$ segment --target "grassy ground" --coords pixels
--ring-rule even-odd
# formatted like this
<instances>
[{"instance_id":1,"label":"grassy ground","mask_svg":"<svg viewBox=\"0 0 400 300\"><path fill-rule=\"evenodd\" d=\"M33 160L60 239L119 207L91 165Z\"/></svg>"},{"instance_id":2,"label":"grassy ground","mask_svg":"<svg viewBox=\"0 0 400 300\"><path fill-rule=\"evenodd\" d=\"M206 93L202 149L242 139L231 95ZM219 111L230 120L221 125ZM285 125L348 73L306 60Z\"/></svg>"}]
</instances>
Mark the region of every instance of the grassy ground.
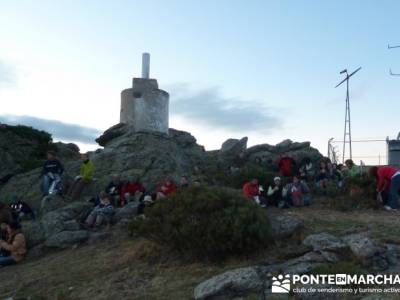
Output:
<instances>
[{"instance_id":1,"label":"grassy ground","mask_svg":"<svg viewBox=\"0 0 400 300\"><path fill-rule=\"evenodd\" d=\"M179 257L152 243L144 240L133 240L120 231L114 231L112 237L108 240L100 243L48 254L42 258L34 260L29 260L19 265L0 269L0 299L12 296L16 298L29 296L33 299L54 299L63 300L72 299L76 300L83 299L191 299L194 287L203 280L228 269L256 264L261 261L272 257L268 249L259 257L236 259L218 264L214 263L196 263L184 261ZM328 232L340 235L361 230L369 230L373 236L380 240L400 243L400 213L371 210L366 210L354 212L341 212L329 210L317 204L310 207L286 210L277 210L273 213L293 214L305 220L306 234L316 232Z\"/></svg>"}]
</instances>

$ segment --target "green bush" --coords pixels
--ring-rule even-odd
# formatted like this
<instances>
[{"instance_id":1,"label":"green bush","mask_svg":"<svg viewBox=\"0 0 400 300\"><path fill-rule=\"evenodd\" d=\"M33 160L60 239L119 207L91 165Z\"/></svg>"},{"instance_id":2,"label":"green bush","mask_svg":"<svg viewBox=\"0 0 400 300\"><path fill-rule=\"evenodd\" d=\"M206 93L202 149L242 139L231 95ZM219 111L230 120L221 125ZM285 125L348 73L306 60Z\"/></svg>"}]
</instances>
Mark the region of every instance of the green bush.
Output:
<instances>
[{"instance_id":1,"label":"green bush","mask_svg":"<svg viewBox=\"0 0 400 300\"><path fill-rule=\"evenodd\" d=\"M1 143L0 148L4 151L10 152L15 162L21 166L21 172L26 172L36 168L42 165L47 151L52 150L56 150L55 146L52 142L52 138L49 133L35 129L31 127L20 125L14 126L1 124L0 133L7 143ZM16 145L20 147L17 152L15 148ZM21 140L25 143L21 145Z\"/></svg>"},{"instance_id":2,"label":"green bush","mask_svg":"<svg viewBox=\"0 0 400 300\"><path fill-rule=\"evenodd\" d=\"M270 224L265 210L245 199L236 191L213 187L195 187L179 191L169 199L162 200L145 210L146 218L134 221L130 227L132 235L148 238L177 251L186 257L201 259L223 259L233 255L248 254L258 250L262 250L270 244Z\"/></svg>"}]
</instances>

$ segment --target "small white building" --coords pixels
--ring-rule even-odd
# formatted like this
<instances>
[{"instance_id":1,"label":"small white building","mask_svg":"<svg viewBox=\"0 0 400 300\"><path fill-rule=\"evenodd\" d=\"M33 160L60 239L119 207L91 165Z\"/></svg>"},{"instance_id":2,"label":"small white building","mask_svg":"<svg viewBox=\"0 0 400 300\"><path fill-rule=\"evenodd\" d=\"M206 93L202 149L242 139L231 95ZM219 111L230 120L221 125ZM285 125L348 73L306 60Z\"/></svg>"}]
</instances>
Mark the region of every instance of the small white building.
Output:
<instances>
[{"instance_id":1,"label":"small white building","mask_svg":"<svg viewBox=\"0 0 400 300\"><path fill-rule=\"evenodd\" d=\"M132 88L125 89L121 93L121 101L120 122L131 126L135 132L156 132L168 134L169 126L169 94L165 91L158 88L158 84L156 79L150 79L150 55L147 53L143 53L142 60L142 78L133 78L132 84Z\"/></svg>"}]
</instances>

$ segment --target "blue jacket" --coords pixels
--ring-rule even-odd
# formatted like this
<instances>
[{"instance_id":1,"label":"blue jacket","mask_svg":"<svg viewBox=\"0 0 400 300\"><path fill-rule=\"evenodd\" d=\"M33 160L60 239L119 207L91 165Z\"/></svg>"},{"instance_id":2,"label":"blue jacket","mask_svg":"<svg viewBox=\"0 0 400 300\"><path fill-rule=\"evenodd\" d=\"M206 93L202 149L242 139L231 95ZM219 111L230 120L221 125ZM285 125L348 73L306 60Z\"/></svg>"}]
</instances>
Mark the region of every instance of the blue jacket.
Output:
<instances>
[{"instance_id":1,"label":"blue jacket","mask_svg":"<svg viewBox=\"0 0 400 300\"><path fill-rule=\"evenodd\" d=\"M58 159L55 159L51 160L47 160L44 164L42 172L43 175L50 173L61 175L63 173L64 169L63 165L62 165Z\"/></svg>"}]
</instances>

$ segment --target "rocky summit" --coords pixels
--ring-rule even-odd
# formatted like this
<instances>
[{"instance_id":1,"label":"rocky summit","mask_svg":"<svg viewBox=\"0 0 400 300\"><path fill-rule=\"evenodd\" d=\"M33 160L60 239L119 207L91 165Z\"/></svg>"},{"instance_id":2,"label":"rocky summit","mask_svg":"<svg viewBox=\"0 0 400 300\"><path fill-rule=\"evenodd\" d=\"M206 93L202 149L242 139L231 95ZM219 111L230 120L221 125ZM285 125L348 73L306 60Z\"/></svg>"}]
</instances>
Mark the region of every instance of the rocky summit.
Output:
<instances>
[{"instance_id":1,"label":"rocky summit","mask_svg":"<svg viewBox=\"0 0 400 300\"><path fill-rule=\"evenodd\" d=\"M276 145L263 144L247 148L247 137L238 140L230 139L223 143L221 150L206 151L203 146L198 145L196 139L190 133L173 129L169 129L169 134L151 133L140 133L133 131L131 127L123 124L117 124L104 132L96 141L103 147L89 154L95 166L95 180L92 185L82 196L87 198L94 195L105 187L109 181L112 174L119 174L123 179L138 175L147 189L151 190L168 176L177 181L183 175L194 178L195 177L212 184L219 184L219 180L229 174L224 174L249 167L256 166L268 172L276 171L276 163L281 155L288 155L299 161L305 157L309 157L315 162L323 156L317 150L311 147L309 142L299 143L286 140ZM34 207L39 208L42 201L42 195L40 189L40 181L41 163L47 148L40 148L40 141L46 133L42 132L35 132L38 136L24 138L10 130L7 134L9 140L16 140L14 147L19 149L14 159L8 157L7 172L14 175L7 182L0 186L0 198L7 202L14 196L23 199ZM64 181L67 185L79 172L80 165L77 145L57 143L52 145L65 167ZM31 158L37 161L35 167L30 169L26 173L18 163L18 157ZM2 156L9 157L13 151L5 151L4 145L0 152ZM35 148L34 156L23 149Z\"/></svg>"}]
</instances>

